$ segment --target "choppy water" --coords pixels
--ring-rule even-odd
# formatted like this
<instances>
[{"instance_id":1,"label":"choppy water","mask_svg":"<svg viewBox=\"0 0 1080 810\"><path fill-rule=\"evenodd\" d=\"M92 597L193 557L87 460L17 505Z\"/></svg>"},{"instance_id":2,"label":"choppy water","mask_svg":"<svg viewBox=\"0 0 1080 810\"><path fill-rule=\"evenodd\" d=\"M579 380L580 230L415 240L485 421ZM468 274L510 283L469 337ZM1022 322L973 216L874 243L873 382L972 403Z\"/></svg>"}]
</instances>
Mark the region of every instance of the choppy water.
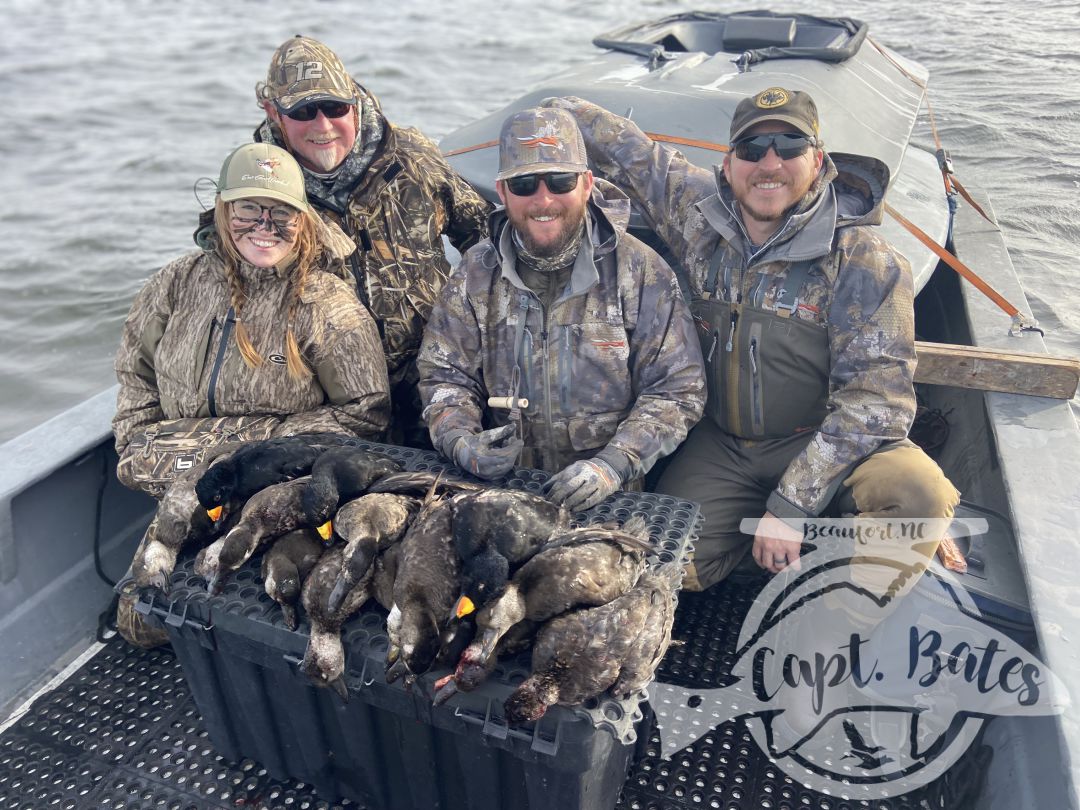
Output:
<instances>
[{"instance_id":1,"label":"choppy water","mask_svg":"<svg viewBox=\"0 0 1080 810\"><path fill-rule=\"evenodd\" d=\"M590 37L625 23L696 8L724 11L765 4L640 0L569 2L345 2L291 3L29 2L7 0L2 16L6 44L0 52L0 89L6 121L0 144L0 244L0 439L8 438L113 384L112 357L130 300L152 270L187 249L198 208L191 190L195 178L215 174L227 150L247 140L260 117L252 91L276 46L296 31L322 39L336 49L355 76L379 96L391 121L418 126L435 139L502 104L565 64L591 55ZM798 11L863 18L878 40L927 65L939 130L965 185L989 190L1036 317L1047 328L1050 351L1080 356L1080 278L1075 261L1080 234L1080 52L1080 16L1073 0L1028 5L1000 0L829 2L799 4Z\"/></svg>"}]
</instances>

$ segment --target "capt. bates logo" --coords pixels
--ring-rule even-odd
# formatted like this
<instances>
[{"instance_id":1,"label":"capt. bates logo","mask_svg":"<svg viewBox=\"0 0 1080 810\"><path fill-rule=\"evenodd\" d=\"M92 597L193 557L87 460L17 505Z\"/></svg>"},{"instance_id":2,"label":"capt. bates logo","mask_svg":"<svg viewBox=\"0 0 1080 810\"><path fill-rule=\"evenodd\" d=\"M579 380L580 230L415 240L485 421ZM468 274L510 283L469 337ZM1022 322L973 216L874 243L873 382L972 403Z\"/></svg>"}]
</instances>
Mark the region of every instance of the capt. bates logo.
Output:
<instances>
[{"instance_id":1,"label":"capt. bates logo","mask_svg":"<svg viewBox=\"0 0 1080 810\"><path fill-rule=\"evenodd\" d=\"M955 763L977 736L986 719L994 715L1034 716L1058 713L1070 702L1062 684L1042 663L1016 641L980 619L978 609L963 584L943 568L927 569L922 544L944 532L947 521L892 521L858 518L806 521L798 570L791 564L764 586L742 623L728 683L720 688L694 688L654 681L647 690L657 716L663 757L671 756L729 717L744 720L755 742L780 769L797 782L843 798L872 801L926 785ZM957 519L948 530L954 536L986 532L985 519ZM741 530L754 534L757 522L744 520Z\"/></svg>"},{"instance_id":2,"label":"capt. bates logo","mask_svg":"<svg viewBox=\"0 0 1080 810\"><path fill-rule=\"evenodd\" d=\"M789 94L782 88L775 87L764 90L756 96L754 102L757 107L764 109L770 109L785 105L789 100Z\"/></svg>"}]
</instances>

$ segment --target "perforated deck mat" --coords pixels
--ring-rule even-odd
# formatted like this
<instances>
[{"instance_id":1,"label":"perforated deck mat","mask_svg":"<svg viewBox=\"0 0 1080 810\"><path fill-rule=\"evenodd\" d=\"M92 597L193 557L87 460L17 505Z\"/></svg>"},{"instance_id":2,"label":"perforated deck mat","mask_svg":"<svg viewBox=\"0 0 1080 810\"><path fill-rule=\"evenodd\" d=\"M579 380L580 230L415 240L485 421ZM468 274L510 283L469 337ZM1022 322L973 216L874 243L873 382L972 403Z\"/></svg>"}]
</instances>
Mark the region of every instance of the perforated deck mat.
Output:
<instances>
[{"instance_id":1,"label":"perforated deck mat","mask_svg":"<svg viewBox=\"0 0 1080 810\"><path fill-rule=\"evenodd\" d=\"M0 738L0 810L86 809L162 810L326 810L362 807L351 801L328 802L303 783L275 781L254 761L228 762L214 752L174 654L167 648L150 651L137 650L117 638L55 690L43 696ZM620 810L664 810L760 808L766 810L889 810L960 810L974 806L990 758L990 748L976 744L948 773L922 790L887 801L847 802L807 790L787 777L762 755L743 724L727 721L669 759L660 759L660 737L654 732L629 775L617 805ZM755 592L753 586L724 584L705 594L683 594L676 618L674 644L659 672L660 680L689 686L714 687L725 683L740 622Z\"/></svg>"}]
</instances>

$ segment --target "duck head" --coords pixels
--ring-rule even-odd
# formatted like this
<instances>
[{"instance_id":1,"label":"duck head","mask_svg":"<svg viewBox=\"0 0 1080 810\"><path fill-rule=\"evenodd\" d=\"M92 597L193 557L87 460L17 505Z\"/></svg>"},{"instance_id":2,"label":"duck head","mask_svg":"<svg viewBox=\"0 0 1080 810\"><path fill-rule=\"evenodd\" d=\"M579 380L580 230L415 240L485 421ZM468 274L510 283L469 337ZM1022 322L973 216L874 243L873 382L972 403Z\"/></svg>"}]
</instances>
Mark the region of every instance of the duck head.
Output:
<instances>
[{"instance_id":1,"label":"duck head","mask_svg":"<svg viewBox=\"0 0 1080 810\"><path fill-rule=\"evenodd\" d=\"M210 467L202 477L195 483L195 492L200 504L205 508L210 519L218 522L221 518L224 505L235 489L236 485L235 472L231 464L223 462Z\"/></svg>"}]
</instances>

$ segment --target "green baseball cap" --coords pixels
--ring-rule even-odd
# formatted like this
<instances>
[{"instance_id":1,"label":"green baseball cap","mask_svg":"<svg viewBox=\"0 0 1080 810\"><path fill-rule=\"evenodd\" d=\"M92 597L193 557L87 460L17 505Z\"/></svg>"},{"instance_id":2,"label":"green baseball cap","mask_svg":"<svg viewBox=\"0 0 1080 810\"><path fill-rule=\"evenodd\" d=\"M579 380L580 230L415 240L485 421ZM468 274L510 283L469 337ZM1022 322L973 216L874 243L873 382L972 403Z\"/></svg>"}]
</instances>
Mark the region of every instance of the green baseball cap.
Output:
<instances>
[{"instance_id":1,"label":"green baseball cap","mask_svg":"<svg viewBox=\"0 0 1080 810\"><path fill-rule=\"evenodd\" d=\"M574 118L567 110L556 108L531 108L514 114L504 121L500 135L499 168L496 181L528 174L563 172L588 172L586 152L582 136Z\"/></svg>"},{"instance_id":2,"label":"green baseball cap","mask_svg":"<svg viewBox=\"0 0 1080 810\"><path fill-rule=\"evenodd\" d=\"M338 56L324 44L314 39L297 35L280 45L272 57L265 82L256 84L256 94L259 102L273 101L282 113L287 113L306 103L328 100L356 103L356 93L354 83Z\"/></svg>"},{"instance_id":3,"label":"green baseball cap","mask_svg":"<svg viewBox=\"0 0 1080 810\"><path fill-rule=\"evenodd\" d=\"M237 148L227 157L222 166L218 182L218 193L222 201L227 202L250 197L268 197L285 203L305 212L310 212L301 168L296 161L287 151L269 143L250 143Z\"/></svg>"},{"instance_id":4,"label":"green baseball cap","mask_svg":"<svg viewBox=\"0 0 1080 810\"><path fill-rule=\"evenodd\" d=\"M729 142L733 142L754 125L766 121L779 121L791 125L803 134L817 139L819 135L819 124L816 106L810 95L802 91L794 91L779 87L771 87L752 96L742 99L737 106L731 122Z\"/></svg>"}]
</instances>

